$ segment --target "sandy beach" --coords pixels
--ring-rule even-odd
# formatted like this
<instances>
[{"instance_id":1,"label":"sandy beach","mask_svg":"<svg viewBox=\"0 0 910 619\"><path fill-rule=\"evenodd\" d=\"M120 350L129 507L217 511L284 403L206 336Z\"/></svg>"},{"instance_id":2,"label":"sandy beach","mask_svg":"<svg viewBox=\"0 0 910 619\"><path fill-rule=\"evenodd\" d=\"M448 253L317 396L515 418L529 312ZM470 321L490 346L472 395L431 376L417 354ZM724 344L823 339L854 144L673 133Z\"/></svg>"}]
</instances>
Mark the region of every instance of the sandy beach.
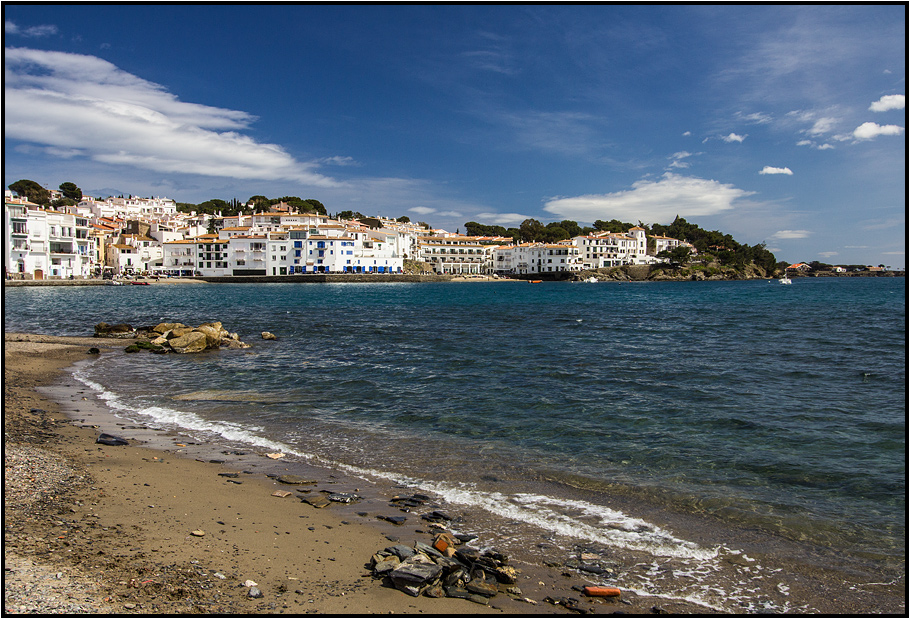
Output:
<instances>
[{"instance_id":1,"label":"sandy beach","mask_svg":"<svg viewBox=\"0 0 910 619\"><path fill-rule=\"evenodd\" d=\"M46 388L65 384L69 365L89 358L88 349L97 346L103 354L124 354L120 341L6 333L4 354L5 528L5 613L265 614L494 614L614 613L651 614L655 612L704 614L707 610L690 603L643 597L624 591L621 598L586 598L579 589L590 583L557 567L512 563L519 572L520 597L499 593L485 606L464 599L412 597L373 577L368 566L372 553L394 544L431 543L433 531L415 517L398 527L381 518L402 513L387 500L352 506L334 505L320 510L297 499L295 490L258 471L281 466L259 455L213 458L210 446L190 444L190 439L174 434L147 441L153 430L121 423L106 429L78 416L97 405L74 387L60 387L51 399ZM353 491L356 481L326 471L313 470L316 483L310 490ZM102 430L130 439L128 446L108 446L95 443ZM255 582L263 597L251 598L249 581ZM280 499L272 494L281 490L293 493ZM218 474L240 471L235 478ZM71 402L60 402L66 392Z\"/></svg>"}]
</instances>

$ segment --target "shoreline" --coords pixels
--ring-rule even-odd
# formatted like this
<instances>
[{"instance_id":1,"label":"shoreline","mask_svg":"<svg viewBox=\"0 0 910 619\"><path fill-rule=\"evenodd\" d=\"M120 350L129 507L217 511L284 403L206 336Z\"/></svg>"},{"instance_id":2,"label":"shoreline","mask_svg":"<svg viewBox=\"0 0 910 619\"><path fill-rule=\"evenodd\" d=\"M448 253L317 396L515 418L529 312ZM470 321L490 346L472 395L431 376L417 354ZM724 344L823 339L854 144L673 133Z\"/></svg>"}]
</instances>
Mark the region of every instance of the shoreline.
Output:
<instances>
[{"instance_id":1,"label":"shoreline","mask_svg":"<svg viewBox=\"0 0 910 619\"><path fill-rule=\"evenodd\" d=\"M498 594L485 607L466 600L413 598L372 578L367 565L371 554L395 543L432 542L432 532L414 515L400 527L379 518L402 513L387 501L394 488L366 488L371 482L311 466L317 489L356 490L369 497L358 504L316 509L291 497L272 497L274 490L295 490L267 476L282 464L252 453L236 458L213 456L220 446L195 444L190 436L132 425L105 412L84 386L75 383L70 373L73 364L87 358L87 348L94 345L105 354L123 354L118 341L87 337L65 337L6 333L5 338L5 449L7 461L5 562L8 612L74 612L46 605L83 587L91 592L75 612L253 614L316 612L322 614L428 613L450 615L494 613L527 614L570 613L568 609L544 601L574 598L588 612L650 614L655 607L674 614L702 614L716 612L692 603L623 592L622 601L583 597L577 589L592 582L554 567L516 562L522 595L536 604ZM65 474L42 485L23 471L43 458L61 463ZM49 588L65 583L57 595L22 603L25 587L34 588L36 582ZM125 448L95 444L99 430L133 439ZM249 599L245 580L254 580L265 597ZM253 471L236 480L218 475L241 468ZM96 427L104 416L108 426Z\"/></svg>"}]
</instances>

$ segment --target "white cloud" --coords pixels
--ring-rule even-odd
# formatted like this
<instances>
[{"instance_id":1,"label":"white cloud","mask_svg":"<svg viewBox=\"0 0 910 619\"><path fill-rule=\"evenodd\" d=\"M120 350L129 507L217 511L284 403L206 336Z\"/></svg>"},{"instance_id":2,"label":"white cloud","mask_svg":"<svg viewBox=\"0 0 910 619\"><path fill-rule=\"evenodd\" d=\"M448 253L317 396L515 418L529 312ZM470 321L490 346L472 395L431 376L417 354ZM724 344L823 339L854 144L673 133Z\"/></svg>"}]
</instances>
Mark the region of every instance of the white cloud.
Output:
<instances>
[{"instance_id":1,"label":"white cloud","mask_svg":"<svg viewBox=\"0 0 910 619\"><path fill-rule=\"evenodd\" d=\"M872 103L868 109L874 112L881 112L896 109L905 109L905 95L899 94L882 96L878 101Z\"/></svg>"},{"instance_id":2,"label":"white cloud","mask_svg":"<svg viewBox=\"0 0 910 619\"><path fill-rule=\"evenodd\" d=\"M687 168L691 165L683 159L693 156L693 154L686 151L680 151L667 158L671 160L671 162L669 165L670 168Z\"/></svg>"},{"instance_id":3,"label":"white cloud","mask_svg":"<svg viewBox=\"0 0 910 619\"><path fill-rule=\"evenodd\" d=\"M838 121L836 118L824 117L816 120L812 127L805 131L811 135L816 136L833 131Z\"/></svg>"},{"instance_id":4,"label":"white cloud","mask_svg":"<svg viewBox=\"0 0 910 619\"><path fill-rule=\"evenodd\" d=\"M686 131L681 135L686 136L691 136L691 131Z\"/></svg>"},{"instance_id":5,"label":"white cloud","mask_svg":"<svg viewBox=\"0 0 910 619\"><path fill-rule=\"evenodd\" d=\"M713 215L733 208L735 201L755 193L713 180L681 176L668 172L659 180L641 180L633 184L630 190L606 194L588 195L566 198L554 198L546 203L544 210L564 218L582 222L592 222L598 219L608 220L615 218L626 221L670 222L677 214L684 217Z\"/></svg>"},{"instance_id":6,"label":"white cloud","mask_svg":"<svg viewBox=\"0 0 910 619\"><path fill-rule=\"evenodd\" d=\"M825 252L819 252L819 256L827 259L839 255L839 252L833 251L827 251Z\"/></svg>"},{"instance_id":7,"label":"white cloud","mask_svg":"<svg viewBox=\"0 0 910 619\"><path fill-rule=\"evenodd\" d=\"M422 206L418 206L407 209L411 212L417 213L419 215L426 215L438 212L433 208Z\"/></svg>"},{"instance_id":8,"label":"white cloud","mask_svg":"<svg viewBox=\"0 0 910 619\"><path fill-rule=\"evenodd\" d=\"M738 135L732 132L726 136L722 136L722 139L726 142L731 143L733 142L742 143L748 135Z\"/></svg>"},{"instance_id":9,"label":"white cloud","mask_svg":"<svg viewBox=\"0 0 910 619\"><path fill-rule=\"evenodd\" d=\"M507 226L510 224L519 224L525 220L531 218L531 216L514 213L502 213L484 212L476 214L476 221L484 223L488 225L498 225Z\"/></svg>"},{"instance_id":10,"label":"white cloud","mask_svg":"<svg viewBox=\"0 0 910 619\"><path fill-rule=\"evenodd\" d=\"M42 25L25 28L20 28L13 22L9 21L5 21L5 35L18 35L33 38L37 38L54 35L58 33L58 29L56 25Z\"/></svg>"},{"instance_id":11,"label":"white cloud","mask_svg":"<svg viewBox=\"0 0 910 619\"><path fill-rule=\"evenodd\" d=\"M899 135L904 132L904 128L896 125L879 125L873 122L865 122L854 130L853 137L860 140L865 140L872 139L881 135Z\"/></svg>"},{"instance_id":12,"label":"white cloud","mask_svg":"<svg viewBox=\"0 0 910 619\"><path fill-rule=\"evenodd\" d=\"M782 230L774 233L768 238L775 240L789 240L807 238L811 233L806 230Z\"/></svg>"},{"instance_id":13,"label":"white cloud","mask_svg":"<svg viewBox=\"0 0 910 619\"><path fill-rule=\"evenodd\" d=\"M161 173L176 173L260 180L289 180L320 187L336 186L337 182L314 171L317 163L297 161L279 145L260 143L237 131L247 128L256 118L246 112L183 102L160 86L123 71L105 60L92 56L9 47L5 52L5 137L68 152L79 149L93 161L134 167Z\"/></svg>"},{"instance_id":14,"label":"white cloud","mask_svg":"<svg viewBox=\"0 0 910 619\"><path fill-rule=\"evenodd\" d=\"M766 166L758 173L764 175L775 175L780 174L789 175L793 175L793 172L787 167L782 168L769 166Z\"/></svg>"}]
</instances>

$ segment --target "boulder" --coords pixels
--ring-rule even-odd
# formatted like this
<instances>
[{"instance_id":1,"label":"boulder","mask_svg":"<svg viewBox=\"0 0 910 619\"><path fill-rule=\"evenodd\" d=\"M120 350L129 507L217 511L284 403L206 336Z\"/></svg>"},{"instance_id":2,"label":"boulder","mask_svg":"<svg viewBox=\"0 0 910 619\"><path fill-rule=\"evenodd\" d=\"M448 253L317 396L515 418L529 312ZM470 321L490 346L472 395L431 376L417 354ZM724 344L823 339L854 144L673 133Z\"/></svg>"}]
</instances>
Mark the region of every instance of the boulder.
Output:
<instances>
[{"instance_id":1,"label":"boulder","mask_svg":"<svg viewBox=\"0 0 910 619\"><path fill-rule=\"evenodd\" d=\"M261 333L261 335L262 339L267 340L274 340L278 338L275 335L270 332L266 331L265 331Z\"/></svg>"},{"instance_id":2,"label":"boulder","mask_svg":"<svg viewBox=\"0 0 910 619\"><path fill-rule=\"evenodd\" d=\"M164 334L168 331L170 331L176 328L186 328L186 325L179 323L161 323L152 328L152 331L156 332L160 334Z\"/></svg>"},{"instance_id":3,"label":"boulder","mask_svg":"<svg viewBox=\"0 0 910 619\"><path fill-rule=\"evenodd\" d=\"M190 331L189 333L169 340L169 345L174 352L181 353L191 353L200 352L206 349L207 345L207 338L205 334L197 331Z\"/></svg>"},{"instance_id":4,"label":"boulder","mask_svg":"<svg viewBox=\"0 0 910 619\"><path fill-rule=\"evenodd\" d=\"M206 344L208 348L218 348L221 342L220 322L218 328L211 325L201 325L195 329L195 332L203 333L206 337Z\"/></svg>"},{"instance_id":5,"label":"boulder","mask_svg":"<svg viewBox=\"0 0 910 619\"><path fill-rule=\"evenodd\" d=\"M170 330L168 337L170 339L181 337L189 333L194 332L194 329L191 327L176 327Z\"/></svg>"}]
</instances>

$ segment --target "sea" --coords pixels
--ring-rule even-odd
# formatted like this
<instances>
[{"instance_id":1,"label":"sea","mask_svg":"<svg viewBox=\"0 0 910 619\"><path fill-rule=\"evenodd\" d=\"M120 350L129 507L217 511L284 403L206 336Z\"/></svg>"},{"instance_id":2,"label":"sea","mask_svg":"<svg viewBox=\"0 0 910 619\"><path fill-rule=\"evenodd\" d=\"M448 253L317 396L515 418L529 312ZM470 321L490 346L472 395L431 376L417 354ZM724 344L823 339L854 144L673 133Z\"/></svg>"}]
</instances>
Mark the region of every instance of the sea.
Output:
<instances>
[{"instance_id":1,"label":"sea","mask_svg":"<svg viewBox=\"0 0 910 619\"><path fill-rule=\"evenodd\" d=\"M106 287L25 287L4 289L5 331L87 337L98 322L146 325L219 321L253 347L191 355L109 355L80 365L73 376L120 417L156 427L175 429L211 443L285 453L288 461L318 463L362 478L424 491L474 516L495 543L539 561L582 549L618 559L610 582L646 594L693 601L720 612L813 612L813 596L796 592L800 573L841 573L856 586L901 584L906 560L907 313L905 277L886 278L796 278L789 287L772 280L689 282L603 282L597 283L498 281L454 283L189 284ZM262 331L275 333L277 340L262 340Z\"/></svg>"}]
</instances>

